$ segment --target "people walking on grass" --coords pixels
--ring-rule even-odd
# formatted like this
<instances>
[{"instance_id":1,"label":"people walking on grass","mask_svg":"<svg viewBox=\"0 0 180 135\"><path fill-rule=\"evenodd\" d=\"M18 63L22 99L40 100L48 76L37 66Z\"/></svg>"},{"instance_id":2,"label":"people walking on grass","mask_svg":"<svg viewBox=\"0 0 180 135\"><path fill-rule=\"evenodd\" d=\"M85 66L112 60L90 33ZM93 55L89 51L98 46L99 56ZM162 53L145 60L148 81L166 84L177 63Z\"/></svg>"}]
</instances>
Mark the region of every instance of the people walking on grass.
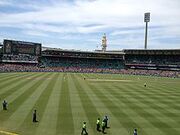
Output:
<instances>
[{"instance_id":1,"label":"people walking on grass","mask_svg":"<svg viewBox=\"0 0 180 135\"><path fill-rule=\"evenodd\" d=\"M83 122L83 124L81 134L82 135L88 135L86 128L86 122ZM85 133L86 134L84 134L84 133Z\"/></svg>"},{"instance_id":2,"label":"people walking on grass","mask_svg":"<svg viewBox=\"0 0 180 135\"><path fill-rule=\"evenodd\" d=\"M108 128L108 117L106 115L103 120L105 123L105 128Z\"/></svg>"},{"instance_id":3,"label":"people walking on grass","mask_svg":"<svg viewBox=\"0 0 180 135\"><path fill-rule=\"evenodd\" d=\"M134 131L133 135L139 135L137 133L137 129L134 129Z\"/></svg>"},{"instance_id":4,"label":"people walking on grass","mask_svg":"<svg viewBox=\"0 0 180 135\"><path fill-rule=\"evenodd\" d=\"M6 100L4 100L2 104L3 106L3 110L7 110L7 104L8 104Z\"/></svg>"},{"instance_id":5,"label":"people walking on grass","mask_svg":"<svg viewBox=\"0 0 180 135\"><path fill-rule=\"evenodd\" d=\"M96 127L97 131L101 131L100 128L100 118L98 118L96 123L97 129Z\"/></svg>"},{"instance_id":6,"label":"people walking on grass","mask_svg":"<svg viewBox=\"0 0 180 135\"><path fill-rule=\"evenodd\" d=\"M38 111L34 110L33 115L33 122L38 122L37 119L37 113L36 112Z\"/></svg>"},{"instance_id":7,"label":"people walking on grass","mask_svg":"<svg viewBox=\"0 0 180 135\"><path fill-rule=\"evenodd\" d=\"M105 133L105 130L106 126L104 121L102 121L102 133L106 134Z\"/></svg>"}]
</instances>

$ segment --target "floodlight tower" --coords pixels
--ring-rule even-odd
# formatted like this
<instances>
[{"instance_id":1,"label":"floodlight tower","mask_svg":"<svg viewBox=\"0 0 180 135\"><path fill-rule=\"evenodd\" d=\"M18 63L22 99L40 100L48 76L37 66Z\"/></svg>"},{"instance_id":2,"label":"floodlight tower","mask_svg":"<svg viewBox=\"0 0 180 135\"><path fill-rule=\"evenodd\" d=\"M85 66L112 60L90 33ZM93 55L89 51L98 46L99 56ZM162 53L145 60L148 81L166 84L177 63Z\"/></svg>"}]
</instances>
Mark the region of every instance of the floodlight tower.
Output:
<instances>
[{"instance_id":1,"label":"floodlight tower","mask_svg":"<svg viewBox=\"0 0 180 135\"><path fill-rule=\"evenodd\" d=\"M148 12L149 13L145 13L144 16L144 22L146 23L145 34L145 44L144 49L147 49L147 38L148 26L148 22L150 22L150 13Z\"/></svg>"},{"instance_id":2,"label":"floodlight tower","mask_svg":"<svg viewBox=\"0 0 180 135\"><path fill-rule=\"evenodd\" d=\"M106 35L105 32L102 38L102 51L105 52L106 51L107 43Z\"/></svg>"}]
</instances>

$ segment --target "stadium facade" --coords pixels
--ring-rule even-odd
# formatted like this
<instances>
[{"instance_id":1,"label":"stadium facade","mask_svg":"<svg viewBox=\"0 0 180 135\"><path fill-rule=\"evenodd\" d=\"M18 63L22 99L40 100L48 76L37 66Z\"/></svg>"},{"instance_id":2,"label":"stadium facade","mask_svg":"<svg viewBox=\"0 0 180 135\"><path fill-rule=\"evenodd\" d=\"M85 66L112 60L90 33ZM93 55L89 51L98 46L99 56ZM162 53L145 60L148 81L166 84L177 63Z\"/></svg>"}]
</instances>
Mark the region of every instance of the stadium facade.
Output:
<instances>
[{"instance_id":1,"label":"stadium facade","mask_svg":"<svg viewBox=\"0 0 180 135\"><path fill-rule=\"evenodd\" d=\"M0 70L3 71L46 71L56 71L63 72L67 71L74 72L89 72L112 73L125 73L128 71L136 70L144 72L155 72L153 71L167 72L167 71L175 73L175 77L179 77L180 67L180 49L162 49L164 50L148 49L145 50L141 49L127 49L120 51L105 51L97 50L93 52L83 51L69 50L65 50L53 48L48 48L42 47L42 44L22 41L8 40L4 39L3 45L0 49ZM15 69L11 68L14 67Z\"/></svg>"}]
</instances>

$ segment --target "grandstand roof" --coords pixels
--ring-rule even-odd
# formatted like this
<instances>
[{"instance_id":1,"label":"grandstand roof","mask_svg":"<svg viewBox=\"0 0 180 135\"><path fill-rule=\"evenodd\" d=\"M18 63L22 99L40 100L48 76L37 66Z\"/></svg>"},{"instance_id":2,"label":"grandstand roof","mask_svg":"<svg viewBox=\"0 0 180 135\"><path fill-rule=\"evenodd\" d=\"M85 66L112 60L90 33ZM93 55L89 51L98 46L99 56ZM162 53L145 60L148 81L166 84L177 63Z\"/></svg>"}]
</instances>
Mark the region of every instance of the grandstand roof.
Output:
<instances>
[{"instance_id":1,"label":"grandstand roof","mask_svg":"<svg viewBox=\"0 0 180 135\"><path fill-rule=\"evenodd\" d=\"M16 44L24 44L29 45L40 44L41 46L41 43L30 42L28 41L16 40L4 39L4 42L8 41L12 42Z\"/></svg>"},{"instance_id":2,"label":"grandstand roof","mask_svg":"<svg viewBox=\"0 0 180 135\"><path fill-rule=\"evenodd\" d=\"M147 54L152 55L150 54L155 55L162 55L160 54L169 55L180 55L180 49L146 49L148 50L142 49L125 49L123 50L125 54Z\"/></svg>"},{"instance_id":3,"label":"grandstand roof","mask_svg":"<svg viewBox=\"0 0 180 135\"><path fill-rule=\"evenodd\" d=\"M124 54L124 52L122 51L108 51L104 52L100 51L88 51L74 50L67 50L56 48L47 48L43 51L50 51L63 52L69 52L82 53L89 53L102 54Z\"/></svg>"},{"instance_id":4,"label":"grandstand roof","mask_svg":"<svg viewBox=\"0 0 180 135\"><path fill-rule=\"evenodd\" d=\"M132 50L135 51L133 50L137 51L135 50L142 51L171 51L175 50L178 51L176 50L180 51L180 49L123 49L123 51L130 51Z\"/></svg>"},{"instance_id":5,"label":"grandstand roof","mask_svg":"<svg viewBox=\"0 0 180 135\"><path fill-rule=\"evenodd\" d=\"M109 53L118 54L123 54L125 53L121 50L109 50L105 51L105 53ZM99 52L102 53L104 51L100 50L95 50L95 52Z\"/></svg>"}]
</instances>

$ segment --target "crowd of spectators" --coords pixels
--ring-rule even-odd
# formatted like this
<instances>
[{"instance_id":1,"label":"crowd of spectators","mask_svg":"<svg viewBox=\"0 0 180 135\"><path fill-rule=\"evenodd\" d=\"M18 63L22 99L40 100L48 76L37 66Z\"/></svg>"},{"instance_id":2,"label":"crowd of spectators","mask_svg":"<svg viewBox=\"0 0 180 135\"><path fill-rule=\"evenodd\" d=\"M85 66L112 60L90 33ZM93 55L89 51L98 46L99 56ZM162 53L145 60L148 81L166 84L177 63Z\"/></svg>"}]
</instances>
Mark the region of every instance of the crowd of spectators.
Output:
<instances>
[{"instance_id":1,"label":"crowd of spectators","mask_svg":"<svg viewBox=\"0 0 180 135\"><path fill-rule=\"evenodd\" d=\"M38 57L36 56L25 54L20 54L18 55L3 55L2 60L7 61L14 61L17 62L15 61L21 62L25 62L38 61Z\"/></svg>"},{"instance_id":2,"label":"crowd of spectators","mask_svg":"<svg viewBox=\"0 0 180 135\"><path fill-rule=\"evenodd\" d=\"M153 76L168 77L175 77L179 78L180 76L180 72L178 71L171 71L157 70L147 70L133 69L126 69L128 70L123 69L122 71L121 69L121 74L137 75L144 75Z\"/></svg>"},{"instance_id":3,"label":"crowd of spectators","mask_svg":"<svg viewBox=\"0 0 180 135\"><path fill-rule=\"evenodd\" d=\"M178 71L171 71L153 70L146 70L128 69L119 69L101 68L92 68L74 67L42 67L44 68L37 66L39 65L33 64L0 64L0 72L73 72L90 73L104 73L121 74L138 75L158 76L161 77L173 77L180 78L180 72Z\"/></svg>"},{"instance_id":4,"label":"crowd of spectators","mask_svg":"<svg viewBox=\"0 0 180 135\"><path fill-rule=\"evenodd\" d=\"M50 57L45 57L41 58L41 60L42 64L46 66L47 67L71 67L71 68L75 67L90 68L97 68L110 69L108 68L113 69L123 69L124 67L124 65L123 60L115 59L111 60L113 59L89 59L85 58L87 59L81 58L69 58L53 57L54 58Z\"/></svg>"},{"instance_id":5,"label":"crowd of spectators","mask_svg":"<svg viewBox=\"0 0 180 135\"><path fill-rule=\"evenodd\" d=\"M40 71L38 66L35 64L0 64L0 72L35 72L38 71L36 72Z\"/></svg>"},{"instance_id":6,"label":"crowd of spectators","mask_svg":"<svg viewBox=\"0 0 180 135\"><path fill-rule=\"evenodd\" d=\"M163 65L180 65L180 56L178 55L127 55L125 60L127 64L148 64Z\"/></svg>"}]
</instances>

